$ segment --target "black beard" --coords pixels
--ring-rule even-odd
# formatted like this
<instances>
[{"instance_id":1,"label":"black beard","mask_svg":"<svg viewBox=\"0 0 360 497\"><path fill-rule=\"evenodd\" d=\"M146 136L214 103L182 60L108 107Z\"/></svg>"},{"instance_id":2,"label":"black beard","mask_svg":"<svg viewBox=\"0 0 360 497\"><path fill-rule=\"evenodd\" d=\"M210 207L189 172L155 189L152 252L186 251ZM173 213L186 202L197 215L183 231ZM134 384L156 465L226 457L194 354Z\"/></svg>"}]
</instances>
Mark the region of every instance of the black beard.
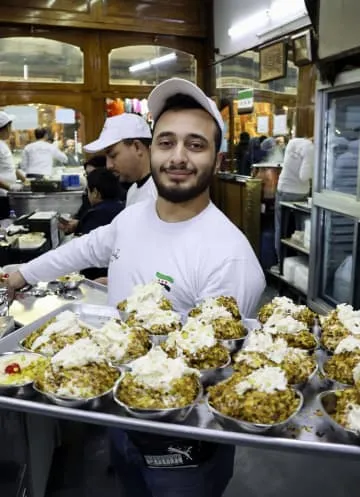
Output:
<instances>
[{"instance_id":1,"label":"black beard","mask_svg":"<svg viewBox=\"0 0 360 497\"><path fill-rule=\"evenodd\" d=\"M172 203L183 203L195 199L208 189L211 183L216 167L216 159L210 170L202 172L198 177L198 180L196 184L190 188L186 189L177 188L176 186L172 187L166 187L160 183L160 172L155 171L151 164L151 168L152 176L160 197ZM160 167L160 171L165 169Z\"/></svg>"}]
</instances>

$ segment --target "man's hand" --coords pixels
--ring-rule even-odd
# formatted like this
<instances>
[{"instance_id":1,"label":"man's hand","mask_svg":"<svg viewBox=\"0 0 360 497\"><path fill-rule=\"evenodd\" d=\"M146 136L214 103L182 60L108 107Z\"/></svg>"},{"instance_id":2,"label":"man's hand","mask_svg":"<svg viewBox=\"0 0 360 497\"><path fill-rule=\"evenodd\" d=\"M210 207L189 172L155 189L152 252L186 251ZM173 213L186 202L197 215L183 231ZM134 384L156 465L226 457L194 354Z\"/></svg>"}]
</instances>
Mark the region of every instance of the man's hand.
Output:
<instances>
[{"instance_id":1,"label":"man's hand","mask_svg":"<svg viewBox=\"0 0 360 497\"><path fill-rule=\"evenodd\" d=\"M16 272L10 274L8 278L7 279L6 283L8 291L8 295L9 303L13 301L15 295L15 291L24 287L27 283L20 272L16 270Z\"/></svg>"},{"instance_id":2,"label":"man's hand","mask_svg":"<svg viewBox=\"0 0 360 497\"><path fill-rule=\"evenodd\" d=\"M58 228L66 234L74 233L79 223L79 221L75 219L71 219L65 223L64 220L60 220L58 223Z\"/></svg>"}]
</instances>

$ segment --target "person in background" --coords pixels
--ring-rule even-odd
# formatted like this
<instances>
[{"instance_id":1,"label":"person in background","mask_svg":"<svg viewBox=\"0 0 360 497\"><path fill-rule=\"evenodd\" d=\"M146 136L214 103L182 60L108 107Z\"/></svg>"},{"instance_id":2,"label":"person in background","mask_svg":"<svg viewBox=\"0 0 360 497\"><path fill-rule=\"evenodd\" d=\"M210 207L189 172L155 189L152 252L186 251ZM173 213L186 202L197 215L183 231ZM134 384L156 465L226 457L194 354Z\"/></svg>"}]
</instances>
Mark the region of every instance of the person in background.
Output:
<instances>
[{"instance_id":1,"label":"person in background","mask_svg":"<svg viewBox=\"0 0 360 497\"><path fill-rule=\"evenodd\" d=\"M275 164L281 164L284 159L284 151L281 143L278 143L275 138L269 137L264 140L261 144L261 148L265 155L263 159L263 162Z\"/></svg>"},{"instance_id":2,"label":"person in background","mask_svg":"<svg viewBox=\"0 0 360 497\"><path fill-rule=\"evenodd\" d=\"M236 165L237 173L243 175L247 175L248 168L247 161L247 157L249 149L250 137L249 132L242 132L239 137L239 141L235 148L235 153Z\"/></svg>"},{"instance_id":3,"label":"person in background","mask_svg":"<svg viewBox=\"0 0 360 497\"><path fill-rule=\"evenodd\" d=\"M26 182L26 178L21 171L16 169L15 163L11 151L7 142L10 136L13 117L3 111L0 111L0 220L9 217L10 207L7 192L11 190L17 190L21 188L16 182L19 178L22 182Z\"/></svg>"},{"instance_id":4,"label":"person in background","mask_svg":"<svg viewBox=\"0 0 360 497\"><path fill-rule=\"evenodd\" d=\"M151 170L158 192L158 198L139 202L124 209L110 225L99 228L24 265L17 272L10 274L7 282L10 299L15 290L29 283L53 280L59 276L91 266L101 267L109 265L108 304L115 306L131 294L135 285L161 280L159 275L165 275L170 283L164 292L175 310L185 319L192 308L208 297L226 295L235 297L243 318L249 317L255 312L265 285L264 276L258 261L247 239L210 200L209 186L221 158L220 148L223 136L223 120L215 104L192 82L178 78L173 78L158 85L149 96L148 104L155 123L151 151ZM234 446L117 430L112 435L116 469L129 497L221 497L233 473ZM170 448L175 446L192 458L169 458ZM150 454L157 454L156 461L148 463Z\"/></svg>"},{"instance_id":5,"label":"person in background","mask_svg":"<svg viewBox=\"0 0 360 497\"><path fill-rule=\"evenodd\" d=\"M279 260L280 255L281 221L281 211L280 202L284 201L293 202L306 200L309 194L310 188L310 181L312 177L314 160L314 146L312 140L305 138L295 138L290 140L286 148L282 169L281 173L279 177L278 186L275 201L275 249Z\"/></svg>"},{"instance_id":6,"label":"person in background","mask_svg":"<svg viewBox=\"0 0 360 497\"><path fill-rule=\"evenodd\" d=\"M87 195L90 208L85 211L79 219L74 234L78 236L87 234L98 227L107 225L122 211L125 206L125 201L119 201L120 185L112 173L103 167L95 168L87 175ZM85 277L92 280L107 276L107 268L89 268L82 271Z\"/></svg>"},{"instance_id":7,"label":"person in background","mask_svg":"<svg viewBox=\"0 0 360 497\"><path fill-rule=\"evenodd\" d=\"M261 162L262 162L266 155L266 154L267 153L262 150L261 145L260 138L256 137L250 139L249 148L247 156L247 175L250 175L251 171L251 167L253 164L257 164Z\"/></svg>"},{"instance_id":8,"label":"person in background","mask_svg":"<svg viewBox=\"0 0 360 497\"><path fill-rule=\"evenodd\" d=\"M137 115L124 113L120 115L107 118L102 131L98 139L84 146L84 150L89 153L105 152L107 159L107 163L106 167L118 177L120 182L129 182L133 183L127 193L126 207L143 200L157 197L157 191L151 176L150 165L150 152L149 148L151 141L151 131L149 126L143 118Z\"/></svg>"},{"instance_id":9,"label":"person in background","mask_svg":"<svg viewBox=\"0 0 360 497\"><path fill-rule=\"evenodd\" d=\"M48 142L48 131L44 128L39 128L34 131L36 141L25 146L21 163L21 168L27 177L42 177L44 176L51 177L53 173L53 165L55 160L63 164L66 164L68 160L66 155L62 152L54 145Z\"/></svg>"},{"instance_id":10,"label":"person in background","mask_svg":"<svg viewBox=\"0 0 360 497\"><path fill-rule=\"evenodd\" d=\"M82 203L78 211L73 218L66 220L63 218L59 221L58 228L66 234L70 234L75 232L77 228L80 218L82 218L91 206L89 202L87 191L83 194ZM106 157L103 155L98 155L89 159L84 165L85 174L86 178L93 170L100 168L106 169ZM120 189L120 196L119 200L125 200L124 195Z\"/></svg>"},{"instance_id":11,"label":"person in background","mask_svg":"<svg viewBox=\"0 0 360 497\"><path fill-rule=\"evenodd\" d=\"M64 151L66 155L67 159L67 166L74 167L79 166L80 164L80 157L76 149L76 144L74 139L67 139L66 142L65 150Z\"/></svg>"}]
</instances>

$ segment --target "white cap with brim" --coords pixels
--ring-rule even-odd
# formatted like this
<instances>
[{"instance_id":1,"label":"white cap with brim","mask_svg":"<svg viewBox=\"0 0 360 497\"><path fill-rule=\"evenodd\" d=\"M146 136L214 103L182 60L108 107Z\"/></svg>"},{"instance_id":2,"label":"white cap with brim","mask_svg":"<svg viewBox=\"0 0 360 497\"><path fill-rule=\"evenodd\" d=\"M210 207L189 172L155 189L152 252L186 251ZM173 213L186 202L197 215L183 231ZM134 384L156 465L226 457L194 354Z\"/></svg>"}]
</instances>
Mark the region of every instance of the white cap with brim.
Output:
<instances>
[{"instance_id":1,"label":"white cap with brim","mask_svg":"<svg viewBox=\"0 0 360 497\"><path fill-rule=\"evenodd\" d=\"M107 118L103 128L98 139L84 146L83 148L86 152L91 153L100 152L113 145L126 139L138 139L142 138L151 139L152 136L150 128L146 121L142 117L135 114L125 113L117 116Z\"/></svg>"},{"instance_id":2,"label":"white cap with brim","mask_svg":"<svg viewBox=\"0 0 360 497\"><path fill-rule=\"evenodd\" d=\"M2 128L13 121L14 121L15 117L16 116L8 114L4 111L0 111L0 128Z\"/></svg>"},{"instance_id":3,"label":"white cap with brim","mask_svg":"<svg viewBox=\"0 0 360 497\"><path fill-rule=\"evenodd\" d=\"M162 112L168 99L177 94L182 94L191 97L206 111L212 116L219 126L223 137L224 131L224 123L221 114L213 100L206 96L206 94L195 84L187 80L180 78L171 78L159 84L150 94L148 100L148 106L154 121L156 121Z\"/></svg>"}]
</instances>

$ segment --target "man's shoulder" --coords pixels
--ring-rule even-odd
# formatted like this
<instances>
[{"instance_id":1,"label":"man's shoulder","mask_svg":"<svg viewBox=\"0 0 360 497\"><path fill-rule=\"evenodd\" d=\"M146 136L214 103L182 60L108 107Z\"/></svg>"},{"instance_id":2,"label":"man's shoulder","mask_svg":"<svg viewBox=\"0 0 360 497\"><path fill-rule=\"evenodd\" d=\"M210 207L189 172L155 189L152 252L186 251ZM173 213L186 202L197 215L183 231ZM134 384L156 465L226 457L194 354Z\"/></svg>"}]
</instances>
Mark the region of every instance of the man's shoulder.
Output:
<instances>
[{"instance_id":1,"label":"man's shoulder","mask_svg":"<svg viewBox=\"0 0 360 497\"><path fill-rule=\"evenodd\" d=\"M242 231L233 223L229 219L224 213L213 204L212 203L206 217L206 230L201 230L201 236L204 236L207 232L207 238L211 239L212 243L219 247L220 246L232 248L235 246L248 245L248 240Z\"/></svg>"},{"instance_id":2,"label":"man's shoulder","mask_svg":"<svg viewBox=\"0 0 360 497\"><path fill-rule=\"evenodd\" d=\"M122 220L129 220L134 219L134 217L142 216L144 214L148 212L150 208L154 207L155 203L153 199L148 199L131 204L125 207L122 211L117 217L121 217Z\"/></svg>"}]
</instances>

